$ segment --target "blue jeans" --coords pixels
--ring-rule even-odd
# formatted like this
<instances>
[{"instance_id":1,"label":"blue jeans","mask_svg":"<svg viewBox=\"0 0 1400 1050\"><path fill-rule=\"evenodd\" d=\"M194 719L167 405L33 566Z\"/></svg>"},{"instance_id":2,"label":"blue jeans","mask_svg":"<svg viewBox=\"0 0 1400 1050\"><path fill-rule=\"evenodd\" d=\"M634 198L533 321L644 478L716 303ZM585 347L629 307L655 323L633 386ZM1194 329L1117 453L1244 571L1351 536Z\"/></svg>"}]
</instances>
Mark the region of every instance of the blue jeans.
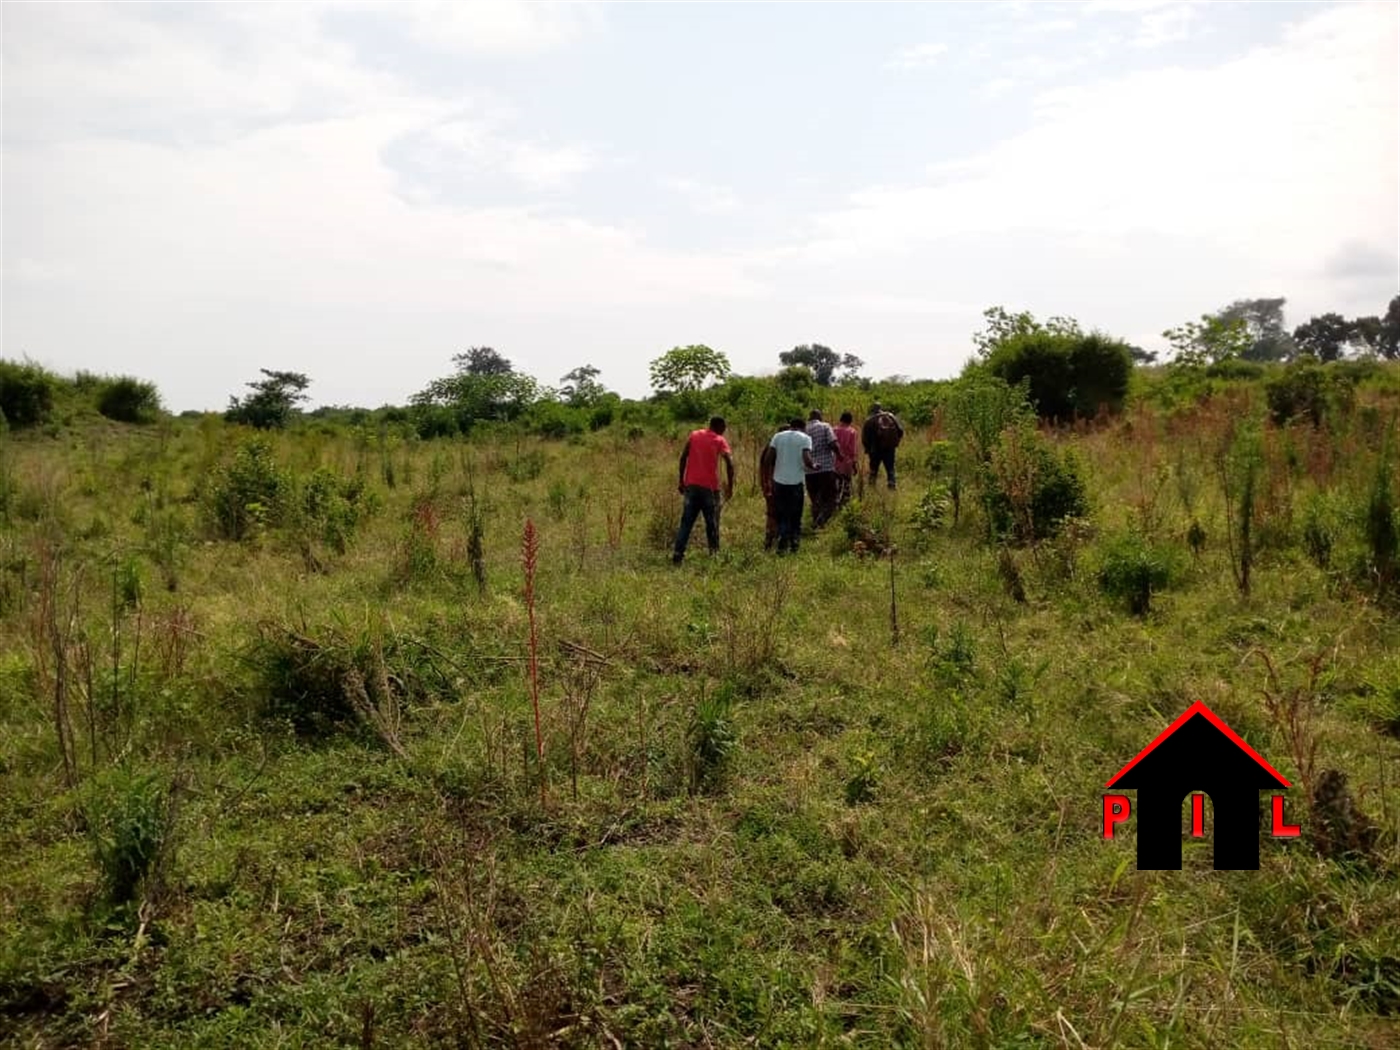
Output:
<instances>
[{"instance_id":1,"label":"blue jeans","mask_svg":"<svg viewBox=\"0 0 1400 1050\"><path fill-rule=\"evenodd\" d=\"M713 553L719 550L719 530L720 496L718 491L695 485L687 485L685 491L681 521L674 543L673 560L678 561L682 559L697 517L703 515L709 550Z\"/></svg>"}]
</instances>

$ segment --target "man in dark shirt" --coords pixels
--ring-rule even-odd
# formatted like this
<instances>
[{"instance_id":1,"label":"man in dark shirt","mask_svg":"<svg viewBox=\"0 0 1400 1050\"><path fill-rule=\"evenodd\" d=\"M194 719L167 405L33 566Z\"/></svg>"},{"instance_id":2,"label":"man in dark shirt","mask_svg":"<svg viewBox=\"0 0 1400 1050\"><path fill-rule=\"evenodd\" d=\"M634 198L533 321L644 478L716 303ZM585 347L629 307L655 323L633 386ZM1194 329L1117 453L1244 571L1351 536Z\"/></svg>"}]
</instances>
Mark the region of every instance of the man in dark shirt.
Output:
<instances>
[{"instance_id":1,"label":"man in dark shirt","mask_svg":"<svg viewBox=\"0 0 1400 1050\"><path fill-rule=\"evenodd\" d=\"M896 488L895 461L895 451L904 436L904 429L894 414L883 409L879 403L874 403L862 429L862 443L869 461L869 480L872 485L877 481L880 467L884 466L889 490Z\"/></svg>"}]
</instances>

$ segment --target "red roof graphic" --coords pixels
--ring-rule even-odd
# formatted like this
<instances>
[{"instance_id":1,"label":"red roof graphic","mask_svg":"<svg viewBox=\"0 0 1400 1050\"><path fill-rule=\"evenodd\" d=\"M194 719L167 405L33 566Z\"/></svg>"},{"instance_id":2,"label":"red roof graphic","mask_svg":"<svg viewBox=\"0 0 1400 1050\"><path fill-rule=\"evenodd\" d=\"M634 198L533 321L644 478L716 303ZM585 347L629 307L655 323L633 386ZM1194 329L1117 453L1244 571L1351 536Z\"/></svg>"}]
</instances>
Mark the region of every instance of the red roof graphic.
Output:
<instances>
[{"instance_id":1,"label":"red roof graphic","mask_svg":"<svg viewBox=\"0 0 1400 1050\"><path fill-rule=\"evenodd\" d=\"M1201 701L1193 704L1107 782L1106 787L1111 787L1141 761L1175 733L1179 728L1198 714L1202 716L1274 778L1285 788L1292 787L1288 781Z\"/></svg>"}]
</instances>

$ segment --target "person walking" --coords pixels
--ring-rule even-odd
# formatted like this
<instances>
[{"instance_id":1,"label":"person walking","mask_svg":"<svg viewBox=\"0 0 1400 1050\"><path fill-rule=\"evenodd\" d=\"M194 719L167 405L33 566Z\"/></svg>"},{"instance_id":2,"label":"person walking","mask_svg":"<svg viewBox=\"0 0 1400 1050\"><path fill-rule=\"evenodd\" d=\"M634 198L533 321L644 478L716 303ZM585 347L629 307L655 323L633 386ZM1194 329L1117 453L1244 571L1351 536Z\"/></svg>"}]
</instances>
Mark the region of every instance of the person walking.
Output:
<instances>
[{"instance_id":1,"label":"person walking","mask_svg":"<svg viewBox=\"0 0 1400 1050\"><path fill-rule=\"evenodd\" d=\"M728 471L724 499L733 499L734 467L731 449L724 435L727 425L723 417L711 418L708 429L697 429L690 434L680 455L678 488L684 499L681 521L675 538L672 559L673 564L681 565L696 518L703 515L709 551L712 555L718 553L720 542L719 524L721 504L719 462L723 460Z\"/></svg>"},{"instance_id":2,"label":"person walking","mask_svg":"<svg viewBox=\"0 0 1400 1050\"><path fill-rule=\"evenodd\" d=\"M841 414L838 426L834 428L837 445L835 461L836 489L836 509L844 506L852 496L852 483L857 464L858 433L853 425L853 414L848 411Z\"/></svg>"},{"instance_id":3,"label":"person walking","mask_svg":"<svg viewBox=\"0 0 1400 1050\"><path fill-rule=\"evenodd\" d=\"M806 474L807 493L811 504L812 526L814 530L822 528L834 513L836 505L837 481L835 467L838 446L834 429L823 420L821 410L813 409L810 413L805 432L812 442L812 459L815 467Z\"/></svg>"},{"instance_id":4,"label":"person walking","mask_svg":"<svg viewBox=\"0 0 1400 1050\"><path fill-rule=\"evenodd\" d=\"M789 426L774 435L762 456L761 471L766 474L771 469L771 486L778 533L776 552L780 555L788 551L796 553L799 548L802 519L805 472L815 468L811 451L812 441L805 431L804 421L799 417L791 420Z\"/></svg>"},{"instance_id":5,"label":"person walking","mask_svg":"<svg viewBox=\"0 0 1400 1050\"><path fill-rule=\"evenodd\" d=\"M873 404L862 428L862 443L869 461L869 480L872 485L877 481L880 467L885 467L888 489L896 489L895 452L904 435L904 428L894 414L885 410L878 402Z\"/></svg>"}]
</instances>

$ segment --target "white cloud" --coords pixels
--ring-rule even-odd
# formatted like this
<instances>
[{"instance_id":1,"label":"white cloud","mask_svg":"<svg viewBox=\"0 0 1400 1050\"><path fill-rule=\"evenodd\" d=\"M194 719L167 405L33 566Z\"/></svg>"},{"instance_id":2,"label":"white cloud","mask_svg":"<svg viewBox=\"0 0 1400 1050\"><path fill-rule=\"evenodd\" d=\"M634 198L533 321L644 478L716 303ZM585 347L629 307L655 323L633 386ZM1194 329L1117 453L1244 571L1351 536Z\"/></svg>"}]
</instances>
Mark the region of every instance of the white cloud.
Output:
<instances>
[{"instance_id":1,"label":"white cloud","mask_svg":"<svg viewBox=\"0 0 1400 1050\"><path fill-rule=\"evenodd\" d=\"M1142 15L1137 33L1132 40L1134 47L1153 48L1187 39L1191 34L1193 24L1197 18L1196 4L1179 3L1147 11Z\"/></svg>"},{"instance_id":2,"label":"white cloud","mask_svg":"<svg viewBox=\"0 0 1400 1050\"><path fill-rule=\"evenodd\" d=\"M916 69L934 65L949 49L946 43L923 43L906 47L900 50L887 61L886 68L904 70Z\"/></svg>"},{"instance_id":3,"label":"white cloud","mask_svg":"<svg viewBox=\"0 0 1400 1050\"><path fill-rule=\"evenodd\" d=\"M736 193L729 187L712 185L685 178L665 179L663 184L680 195L691 208L698 213L713 216L729 214L740 209L740 201Z\"/></svg>"},{"instance_id":4,"label":"white cloud","mask_svg":"<svg viewBox=\"0 0 1400 1050\"><path fill-rule=\"evenodd\" d=\"M859 261L906 259L943 242L1013 233L1059 241L1065 259L1107 256L1143 239L1168 238L1201 254L1198 264L1182 282L1234 281L1244 295L1253 287L1297 289L1299 299L1324 298L1322 262L1347 241L1373 242L1375 230L1395 231L1400 223L1396 187L1400 182L1400 147L1395 136L1400 80L1394 58L1400 38L1394 7L1360 5L1330 8L1289 28L1283 41L1208 70L1163 69L1140 72L1102 83L1047 92L1039 99L1033 128L977 156L937 167L933 180L918 185L874 187L852 194L846 207L817 216L811 238L786 257L851 265ZM1159 276L1161 260L1139 259L1132 262Z\"/></svg>"},{"instance_id":5,"label":"white cloud","mask_svg":"<svg viewBox=\"0 0 1400 1050\"><path fill-rule=\"evenodd\" d=\"M1010 77L999 77L989 81L982 86L982 94L989 99L1000 98L1019 85L1020 81Z\"/></svg>"},{"instance_id":6,"label":"white cloud","mask_svg":"<svg viewBox=\"0 0 1400 1050\"><path fill-rule=\"evenodd\" d=\"M576 2L546 2L542 0L419 0L408 2L390 0L376 5L404 24L412 37L421 44L437 49L450 51L519 54L537 53L562 47L597 27L602 19L602 7L598 3Z\"/></svg>"}]
</instances>

